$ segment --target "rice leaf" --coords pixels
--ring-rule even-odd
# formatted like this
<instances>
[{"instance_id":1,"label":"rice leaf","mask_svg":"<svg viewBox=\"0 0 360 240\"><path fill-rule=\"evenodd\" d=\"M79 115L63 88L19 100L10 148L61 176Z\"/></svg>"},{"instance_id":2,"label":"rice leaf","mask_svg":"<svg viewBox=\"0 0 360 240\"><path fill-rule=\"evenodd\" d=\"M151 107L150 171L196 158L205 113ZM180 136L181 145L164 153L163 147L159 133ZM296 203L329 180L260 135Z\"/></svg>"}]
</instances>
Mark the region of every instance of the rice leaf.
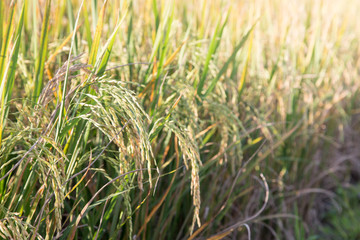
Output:
<instances>
[{"instance_id":1,"label":"rice leaf","mask_svg":"<svg viewBox=\"0 0 360 240\"><path fill-rule=\"evenodd\" d=\"M24 2L22 8L20 18L16 28L15 37L15 42L12 50L10 56L10 61L9 61L1 82L0 92L1 106L0 130L0 145L1 147L2 140L3 130L6 124L7 115L8 115L9 108L8 104L11 98L13 86L14 86L14 82L19 51L20 47L21 37L24 21L25 6L26 2Z\"/></svg>"},{"instance_id":2,"label":"rice leaf","mask_svg":"<svg viewBox=\"0 0 360 240\"><path fill-rule=\"evenodd\" d=\"M96 61L102 32L104 22L105 12L107 4L108 1L106 0L105 1L100 11L100 12L96 29L93 42L91 48L88 63L89 64L93 66L94 66Z\"/></svg>"},{"instance_id":3,"label":"rice leaf","mask_svg":"<svg viewBox=\"0 0 360 240\"><path fill-rule=\"evenodd\" d=\"M208 96L213 90L215 88L216 84L220 79L221 77L226 71L231 62L235 59L236 55L245 43L247 39L252 31L254 27L254 25L242 38L238 44L234 49L231 55L220 70L217 75L211 82L208 88L203 96L204 97Z\"/></svg>"},{"instance_id":4,"label":"rice leaf","mask_svg":"<svg viewBox=\"0 0 360 240\"><path fill-rule=\"evenodd\" d=\"M33 98L35 104L41 92L43 86L44 76L44 68L47 55L48 51L48 35L50 23L49 19L50 15L51 7L51 0L47 0L45 4L45 8L44 17L41 30L40 45L41 46L39 50L39 56L37 56L37 60L34 79L35 83L34 82L34 87Z\"/></svg>"},{"instance_id":5,"label":"rice leaf","mask_svg":"<svg viewBox=\"0 0 360 240\"><path fill-rule=\"evenodd\" d=\"M202 91L205 84L205 82L209 68L210 62L218 47L220 43L220 40L228 18L229 14L229 9L226 16L222 24L221 23L221 17L219 17L213 36L211 40L206 58L204 66L197 89L197 94L202 97Z\"/></svg>"}]
</instances>

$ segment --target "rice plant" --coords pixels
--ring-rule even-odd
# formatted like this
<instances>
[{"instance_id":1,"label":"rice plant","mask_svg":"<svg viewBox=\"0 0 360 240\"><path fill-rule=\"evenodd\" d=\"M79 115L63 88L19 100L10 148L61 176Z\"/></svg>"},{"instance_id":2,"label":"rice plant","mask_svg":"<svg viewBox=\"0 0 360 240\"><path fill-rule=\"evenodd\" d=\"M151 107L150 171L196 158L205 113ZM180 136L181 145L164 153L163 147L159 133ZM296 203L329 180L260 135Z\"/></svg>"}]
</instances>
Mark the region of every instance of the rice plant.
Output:
<instances>
[{"instance_id":1,"label":"rice plant","mask_svg":"<svg viewBox=\"0 0 360 240\"><path fill-rule=\"evenodd\" d=\"M357 201L347 201L347 189L358 189L360 175L358 143L359 124L360 28L357 14L360 4L357 0L295 1L249 1L223 0L205 1L123 0L119 1L77 0L5 0L0 2L0 84L1 88L0 153L0 238L5 239L319 239L332 236L358 237L358 228L348 227L352 222L338 224L334 215L352 216L350 209L358 209ZM329 224L336 224L336 228L329 230Z\"/></svg>"}]
</instances>

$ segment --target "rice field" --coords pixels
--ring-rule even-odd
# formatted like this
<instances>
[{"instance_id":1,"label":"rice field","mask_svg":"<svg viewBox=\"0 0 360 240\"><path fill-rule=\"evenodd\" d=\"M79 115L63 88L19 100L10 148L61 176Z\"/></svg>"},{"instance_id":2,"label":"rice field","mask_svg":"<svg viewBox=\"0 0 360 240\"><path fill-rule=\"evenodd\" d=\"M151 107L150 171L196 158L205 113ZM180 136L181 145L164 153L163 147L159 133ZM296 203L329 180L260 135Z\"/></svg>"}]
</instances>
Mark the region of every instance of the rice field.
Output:
<instances>
[{"instance_id":1,"label":"rice field","mask_svg":"<svg viewBox=\"0 0 360 240\"><path fill-rule=\"evenodd\" d=\"M300 0L244 0L184 0L104 0L1 0L0 8L0 239L283 239L360 239L359 199L360 183L360 20L358 13L360 2L356 0Z\"/></svg>"}]
</instances>

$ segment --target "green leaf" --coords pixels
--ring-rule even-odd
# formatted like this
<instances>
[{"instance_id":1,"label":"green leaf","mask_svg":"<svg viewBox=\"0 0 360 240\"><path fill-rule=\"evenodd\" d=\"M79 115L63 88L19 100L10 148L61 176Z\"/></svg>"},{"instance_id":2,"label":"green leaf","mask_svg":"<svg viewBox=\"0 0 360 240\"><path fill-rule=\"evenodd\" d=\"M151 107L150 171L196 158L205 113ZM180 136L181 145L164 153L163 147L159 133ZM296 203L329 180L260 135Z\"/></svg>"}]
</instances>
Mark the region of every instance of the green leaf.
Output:
<instances>
[{"instance_id":1,"label":"green leaf","mask_svg":"<svg viewBox=\"0 0 360 240\"><path fill-rule=\"evenodd\" d=\"M110 55L112 48L116 38L116 36L121 24L125 18L126 14L127 13L125 13L122 18L119 22L115 28L115 29L109 39L105 45L101 55L102 56L101 61L98 67L96 67L97 70L96 75L100 76L105 72L106 68Z\"/></svg>"},{"instance_id":2,"label":"green leaf","mask_svg":"<svg viewBox=\"0 0 360 240\"><path fill-rule=\"evenodd\" d=\"M197 90L197 94L202 97L202 92L205 82L209 68L210 62L218 47L222 36L225 25L226 25L229 14L229 10L225 19L223 23L221 25L221 17L219 17L218 22L213 35L209 48L202 73L198 86Z\"/></svg>"},{"instance_id":3,"label":"green leaf","mask_svg":"<svg viewBox=\"0 0 360 240\"><path fill-rule=\"evenodd\" d=\"M210 94L213 90L216 84L224 73L225 73L227 69L231 62L235 59L236 55L238 52L242 47L248 38L253 29L255 25L253 25L249 31L244 35L238 44L234 49L233 53L231 55L220 70L217 75L211 82L208 89L207 90L203 96L204 97L205 97Z\"/></svg>"},{"instance_id":4,"label":"green leaf","mask_svg":"<svg viewBox=\"0 0 360 240\"><path fill-rule=\"evenodd\" d=\"M92 44L89 58L88 63L94 66L96 61L101 36L104 22L105 12L107 4L107 0L106 0L103 5L102 9L101 9L97 25L94 37L94 40Z\"/></svg>"},{"instance_id":5,"label":"green leaf","mask_svg":"<svg viewBox=\"0 0 360 240\"><path fill-rule=\"evenodd\" d=\"M19 51L21 39L21 35L24 23L25 3L24 1L21 13L19 22L16 29L15 42L12 50L10 56L10 60L8 64L1 83L0 94L1 104L1 108L0 131L0 145L1 145L3 129L4 129L9 109L8 102L10 101L12 93L12 88L13 88Z\"/></svg>"},{"instance_id":6,"label":"green leaf","mask_svg":"<svg viewBox=\"0 0 360 240\"><path fill-rule=\"evenodd\" d=\"M41 38L40 43L39 56L37 56L37 60L35 74L35 84L33 96L34 104L36 104L38 98L41 92L43 86L44 68L48 50L48 41L49 23L49 19L51 7L51 0L47 0L45 6L44 20L43 20L41 32Z\"/></svg>"}]
</instances>

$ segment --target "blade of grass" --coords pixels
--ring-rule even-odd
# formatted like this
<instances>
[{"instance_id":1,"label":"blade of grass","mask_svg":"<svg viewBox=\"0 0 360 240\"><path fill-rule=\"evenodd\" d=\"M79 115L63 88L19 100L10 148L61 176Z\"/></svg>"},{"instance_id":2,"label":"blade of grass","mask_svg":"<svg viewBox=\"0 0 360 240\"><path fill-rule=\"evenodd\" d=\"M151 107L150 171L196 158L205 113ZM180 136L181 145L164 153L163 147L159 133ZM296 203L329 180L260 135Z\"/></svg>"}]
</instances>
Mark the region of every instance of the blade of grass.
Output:
<instances>
[{"instance_id":1,"label":"blade of grass","mask_svg":"<svg viewBox=\"0 0 360 240\"><path fill-rule=\"evenodd\" d=\"M0 40L1 38L0 43L0 55L1 53L1 52L3 41L3 28L5 23L4 20L4 10L3 1L0 1ZM1 58L5 57L1 55L0 57ZM1 74L0 75L0 80L1 78ZM1 73L1 70L0 72Z\"/></svg>"},{"instance_id":2,"label":"blade of grass","mask_svg":"<svg viewBox=\"0 0 360 240\"><path fill-rule=\"evenodd\" d=\"M188 39L184 40L181 44L171 55L166 61L163 66L164 67L168 66L175 58L176 56L182 48L183 46L187 41L187 40Z\"/></svg>"},{"instance_id":3,"label":"blade of grass","mask_svg":"<svg viewBox=\"0 0 360 240\"><path fill-rule=\"evenodd\" d=\"M98 22L97 24L93 42L91 48L88 63L89 64L93 66L95 65L96 60L99 47L100 41L101 36L104 22L105 12L107 4L107 0L105 0L105 1L100 12Z\"/></svg>"},{"instance_id":4,"label":"blade of grass","mask_svg":"<svg viewBox=\"0 0 360 240\"><path fill-rule=\"evenodd\" d=\"M165 18L163 22L163 24L159 25L162 27L158 29L158 30L162 29L161 33L161 37L157 39L161 39L161 47L159 47L158 52L159 60L157 64L157 71L155 77L151 95L151 102L150 115L153 115L161 94L160 93L159 83L160 75L162 75L164 66L163 66L165 59L166 54L168 50L169 46L168 42L169 42L171 28L173 20L174 12L174 5L172 1L169 1L168 7L165 13Z\"/></svg>"},{"instance_id":5,"label":"blade of grass","mask_svg":"<svg viewBox=\"0 0 360 240\"><path fill-rule=\"evenodd\" d=\"M153 46L152 53L151 51L150 59L154 59L155 55L160 49L160 44L162 40L164 37L164 32L170 18L172 11L173 8L172 1L168 1L164 12L162 17L162 21L157 25L156 31L157 29L155 40ZM157 13L156 6L156 1L154 0L155 4L153 6L153 10ZM159 16L157 14L156 13L155 17L157 20Z\"/></svg>"},{"instance_id":6,"label":"blade of grass","mask_svg":"<svg viewBox=\"0 0 360 240\"><path fill-rule=\"evenodd\" d=\"M51 7L51 0L47 0L45 4L45 10L44 17L42 25L40 43L39 55L37 56L37 60L35 74L34 78L35 82L34 85L33 98L34 104L36 103L39 96L41 92L43 85L44 71L45 61L47 56L48 50L48 35L50 23L49 19L50 15Z\"/></svg>"},{"instance_id":7,"label":"blade of grass","mask_svg":"<svg viewBox=\"0 0 360 240\"><path fill-rule=\"evenodd\" d=\"M76 28L74 20L73 9L73 5L71 0L67 0L66 3L68 15L69 22L70 32L73 32ZM74 48L73 46L74 55L78 55L78 40L76 35L75 33Z\"/></svg>"},{"instance_id":8,"label":"blade of grass","mask_svg":"<svg viewBox=\"0 0 360 240\"><path fill-rule=\"evenodd\" d=\"M10 12L9 18L9 22L7 26L6 32L4 36L2 36L1 40L2 46L0 56L0 81L4 80L3 79L4 73L5 62L7 57L8 46L11 38L11 32L13 28L13 23L15 10L15 6L16 6L15 2L12 2L10 6L9 12ZM1 21L2 27L1 27L2 29L5 25ZM2 83L1 81L0 84Z\"/></svg>"},{"instance_id":9,"label":"blade of grass","mask_svg":"<svg viewBox=\"0 0 360 240\"><path fill-rule=\"evenodd\" d=\"M88 49L91 49L92 48L92 44L91 27L89 21L88 11L87 6L85 1L84 8L84 21L86 36L87 41L88 45Z\"/></svg>"},{"instance_id":10,"label":"blade of grass","mask_svg":"<svg viewBox=\"0 0 360 240\"><path fill-rule=\"evenodd\" d=\"M209 68L210 62L218 47L222 36L223 31L227 22L228 17L229 15L230 9L229 9L225 18L225 19L221 25L221 17L218 18L217 26L216 27L212 38L210 44L205 62L204 66L199 83L197 89L197 94L202 97L202 92L205 82Z\"/></svg>"},{"instance_id":11,"label":"blade of grass","mask_svg":"<svg viewBox=\"0 0 360 240\"><path fill-rule=\"evenodd\" d=\"M112 50L113 45L115 41L117 33L119 29L127 14L127 12L126 11L123 15L122 19L119 21L114 30L112 34L109 39L105 45L101 55L101 61L98 67L97 65L96 67L97 70L96 75L100 76L105 72L107 64L109 60L110 54Z\"/></svg>"},{"instance_id":12,"label":"blade of grass","mask_svg":"<svg viewBox=\"0 0 360 240\"><path fill-rule=\"evenodd\" d=\"M235 48L231 55L225 63L221 69L218 73L216 77L212 80L208 88L203 96L204 97L208 96L213 90L215 88L216 84L220 79L221 77L226 71L231 62L234 60L238 52L242 47L245 43L247 39L252 31L255 25L253 25L251 29L244 35L239 43Z\"/></svg>"},{"instance_id":13,"label":"blade of grass","mask_svg":"<svg viewBox=\"0 0 360 240\"><path fill-rule=\"evenodd\" d=\"M39 1L33 0L32 1L32 24L33 26L37 26L39 25L38 20L38 15L36 9L37 11L37 2ZM38 46L39 48L38 39L39 41L38 37L33 37L31 41L32 52L33 56L38 56ZM38 36L37 28L36 27L32 27L32 35L34 36Z\"/></svg>"},{"instance_id":14,"label":"blade of grass","mask_svg":"<svg viewBox=\"0 0 360 240\"><path fill-rule=\"evenodd\" d=\"M3 79L1 82L0 95L1 103L1 107L0 130L0 145L1 147L3 130L5 126L9 108L8 104L11 98L12 90L14 83L16 68L20 46L22 29L23 29L24 17L25 3L24 1L22 8L19 22L16 29L15 42L12 51L10 55L10 60L4 74Z\"/></svg>"},{"instance_id":15,"label":"blade of grass","mask_svg":"<svg viewBox=\"0 0 360 240\"><path fill-rule=\"evenodd\" d=\"M68 61L65 76L62 93L61 99L61 103L59 111L57 127L56 128L55 142L56 142L60 134L63 123L63 112L65 111L65 107L66 91L68 80L69 74L70 62L72 51L75 46L75 42L76 32L73 32L70 49L69 52L68 57ZM84 0L81 3L75 23L74 28L75 30L77 27L81 11L83 6Z\"/></svg>"},{"instance_id":16,"label":"blade of grass","mask_svg":"<svg viewBox=\"0 0 360 240\"><path fill-rule=\"evenodd\" d=\"M157 6L157 2L158 1L154 0L152 2L152 8L155 19L155 29L158 30L160 22L160 16ZM152 59L151 57L150 59Z\"/></svg>"}]
</instances>

